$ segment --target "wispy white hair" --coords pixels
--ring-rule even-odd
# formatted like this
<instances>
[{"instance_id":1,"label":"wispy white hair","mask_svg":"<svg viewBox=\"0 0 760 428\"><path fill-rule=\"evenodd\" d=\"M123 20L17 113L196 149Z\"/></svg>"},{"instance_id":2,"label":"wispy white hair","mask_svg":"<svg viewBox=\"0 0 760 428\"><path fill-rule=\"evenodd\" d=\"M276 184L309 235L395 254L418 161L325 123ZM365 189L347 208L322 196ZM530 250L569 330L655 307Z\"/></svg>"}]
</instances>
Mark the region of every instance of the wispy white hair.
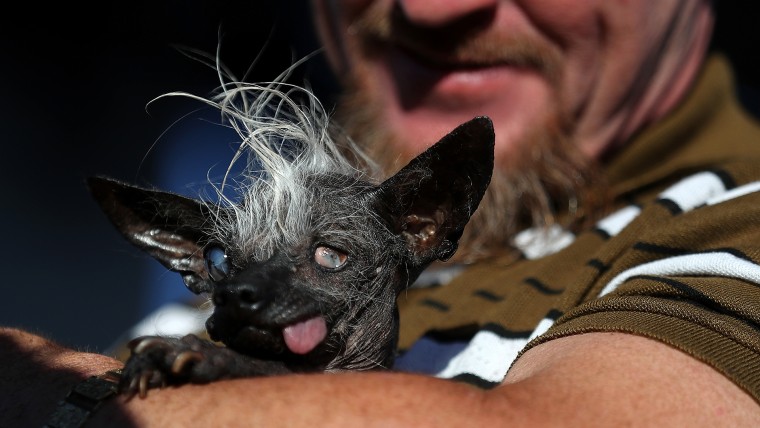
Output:
<instances>
[{"instance_id":1,"label":"wispy white hair","mask_svg":"<svg viewBox=\"0 0 760 428\"><path fill-rule=\"evenodd\" d=\"M337 129L331 124L330 116L314 93L307 88L283 82L297 63L273 81L262 83L248 83L224 79L220 71L221 84L216 95L204 97L184 92L172 92L162 96L182 96L195 99L220 110L222 124L234 130L240 136L240 144L220 184L215 185L222 207L216 208L218 213L213 232L221 242L235 245L237 251L259 260L267 259L275 249L294 245L315 227L311 218L313 207L318 206L319 193L314 191L314 177L327 176L338 177L346 184L376 182L378 168L348 137L340 138L340 145L331 136ZM238 177L232 177L233 165L242 160L247 162L244 172ZM225 188L233 185L239 200L228 197Z\"/></svg>"}]
</instances>

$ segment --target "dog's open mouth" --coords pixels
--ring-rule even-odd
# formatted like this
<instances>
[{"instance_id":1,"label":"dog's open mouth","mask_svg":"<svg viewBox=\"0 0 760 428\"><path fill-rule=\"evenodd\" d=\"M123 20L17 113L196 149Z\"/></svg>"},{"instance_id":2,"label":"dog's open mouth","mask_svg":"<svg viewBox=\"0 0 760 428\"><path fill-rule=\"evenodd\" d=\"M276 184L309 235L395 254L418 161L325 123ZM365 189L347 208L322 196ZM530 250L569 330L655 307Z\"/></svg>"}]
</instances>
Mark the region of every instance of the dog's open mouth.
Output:
<instances>
[{"instance_id":1,"label":"dog's open mouth","mask_svg":"<svg viewBox=\"0 0 760 428\"><path fill-rule=\"evenodd\" d=\"M313 314L307 318L301 318L279 326L275 325L263 326L249 322L245 322L217 311L207 322L207 328L212 339L223 342L228 346L240 352L250 355L267 356L273 357L288 351L297 355L304 355L313 351L326 340L328 332L327 320L320 314Z\"/></svg>"}]
</instances>

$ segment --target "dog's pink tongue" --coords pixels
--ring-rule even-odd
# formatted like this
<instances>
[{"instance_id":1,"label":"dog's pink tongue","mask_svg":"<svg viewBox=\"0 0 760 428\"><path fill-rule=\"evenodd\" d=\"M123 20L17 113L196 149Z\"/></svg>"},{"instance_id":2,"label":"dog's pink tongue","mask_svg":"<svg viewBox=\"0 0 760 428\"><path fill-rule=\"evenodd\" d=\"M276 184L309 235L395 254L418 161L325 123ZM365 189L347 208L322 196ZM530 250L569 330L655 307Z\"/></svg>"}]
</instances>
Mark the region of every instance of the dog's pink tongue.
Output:
<instances>
[{"instance_id":1,"label":"dog's pink tongue","mask_svg":"<svg viewBox=\"0 0 760 428\"><path fill-rule=\"evenodd\" d=\"M305 354L314 349L317 345L323 341L327 333L327 327L324 319L320 315L315 317L283 328L283 337L287 346L293 353L300 354Z\"/></svg>"}]
</instances>

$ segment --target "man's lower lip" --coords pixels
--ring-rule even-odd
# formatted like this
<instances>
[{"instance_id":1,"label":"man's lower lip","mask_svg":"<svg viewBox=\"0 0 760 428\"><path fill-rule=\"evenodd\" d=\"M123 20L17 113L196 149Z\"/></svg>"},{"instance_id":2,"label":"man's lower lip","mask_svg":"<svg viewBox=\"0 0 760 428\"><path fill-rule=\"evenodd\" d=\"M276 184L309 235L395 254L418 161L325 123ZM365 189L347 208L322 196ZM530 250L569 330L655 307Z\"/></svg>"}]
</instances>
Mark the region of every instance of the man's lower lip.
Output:
<instances>
[{"instance_id":1,"label":"man's lower lip","mask_svg":"<svg viewBox=\"0 0 760 428\"><path fill-rule=\"evenodd\" d=\"M437 88L442 91L451 90L456 90L460 88L467 89L472 89L482 87L496 83L504 79L509 72L515 69L507 65L499 65L497 66L492 66L475 69L457 69L449 71L442 76L437 85Z\"/></svg>"},{"instance_id":2,"label":"man's lower lip","mask_svg":"<svg viewBox=\"0 0 760 428\"><path fill-rule=\"evenodd\" d=\"M530 71L523 68L507 64L501 64L478 66L467 65L459 67L455 66L447 67L430 66L416 60L400 50L392 49L388 53L388 65L391 74L399 88L399 93L403 96L411 98L425 98L432 97L443 101L449 99L458 103L466 102L470 99L481 101L485 97L487 98L499 93L499 89L511 83L516 75Z\"/></svg>"}]
</instances>

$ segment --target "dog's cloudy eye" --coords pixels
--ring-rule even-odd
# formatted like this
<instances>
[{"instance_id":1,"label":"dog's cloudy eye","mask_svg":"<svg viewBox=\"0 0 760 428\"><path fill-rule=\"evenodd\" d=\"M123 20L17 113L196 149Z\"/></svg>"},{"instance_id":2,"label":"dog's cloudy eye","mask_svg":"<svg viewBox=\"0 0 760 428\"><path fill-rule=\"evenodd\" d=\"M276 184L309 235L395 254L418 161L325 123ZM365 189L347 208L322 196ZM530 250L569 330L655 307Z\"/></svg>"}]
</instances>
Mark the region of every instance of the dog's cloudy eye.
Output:
<instances>
[{"instance_id":1,"label":"dog's cloudy eye","mask_svg":"<svg viewBox=\"0 0 760 428\"><path fill-rule=\"evenodd\" d=\"M224 249L219 246L211 246L205 250L205 259L210 278L214 281L219 281L224 279L230 274L230 262Z\"/></svg>"},{"instance_id":2,"label":"dog's cloudy eye","mask_svg":"<svg viewBox=\"0 0 760 428\"><path fill-rule=\"evenodd\" d=\"M321 266L330 269L336 269L342 267L345 263L347 259L347 255L339 251L329 247L323 246L317 246L314 257L315 262Z\"/></svg>"}]
</instances>

